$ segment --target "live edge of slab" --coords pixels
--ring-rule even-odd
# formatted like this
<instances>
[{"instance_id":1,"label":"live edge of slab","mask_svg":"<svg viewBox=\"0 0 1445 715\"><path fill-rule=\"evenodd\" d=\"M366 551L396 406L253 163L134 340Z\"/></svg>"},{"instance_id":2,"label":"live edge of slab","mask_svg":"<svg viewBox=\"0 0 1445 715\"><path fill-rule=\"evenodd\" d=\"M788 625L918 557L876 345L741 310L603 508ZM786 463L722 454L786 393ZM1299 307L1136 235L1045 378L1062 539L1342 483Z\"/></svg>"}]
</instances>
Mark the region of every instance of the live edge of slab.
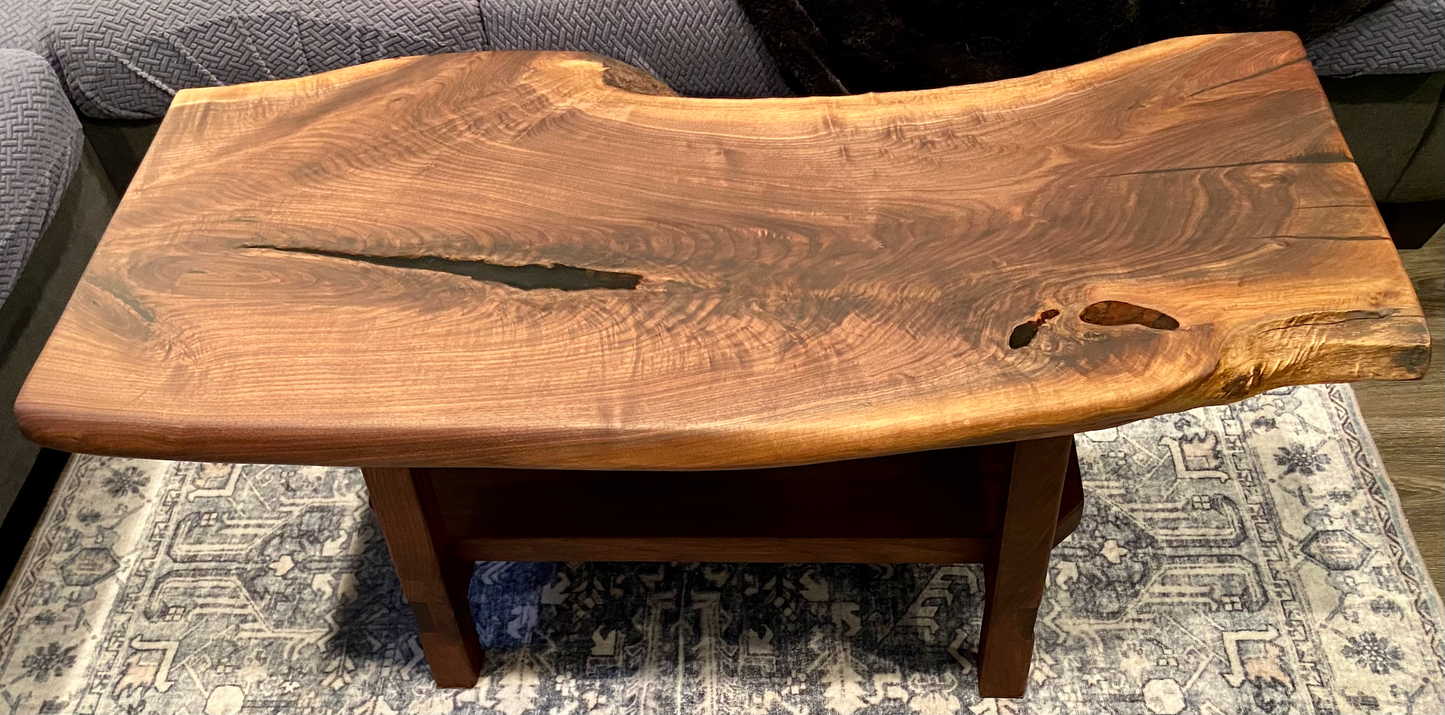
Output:
<instances>
[{"instance_id":1,"label":"live edge of slab","mask_svg":"<svg viewBox=\"0 0 1445 715\"><path fill-rule=\"evenodd\" d=\"M293 80L180 92L15 408L24 431L39 443L74 451L150 457L317 464L681 470L778 466L1067 434L1251 395L1284 384L1421 377L1430 342L1417 300L1297 38L1287 32L1177 38L1053 72L988 84L895 94L751 100L681 99L635 68L587 54L539 52L466 53L389 60Z\"/></svg>"}]
</instances>

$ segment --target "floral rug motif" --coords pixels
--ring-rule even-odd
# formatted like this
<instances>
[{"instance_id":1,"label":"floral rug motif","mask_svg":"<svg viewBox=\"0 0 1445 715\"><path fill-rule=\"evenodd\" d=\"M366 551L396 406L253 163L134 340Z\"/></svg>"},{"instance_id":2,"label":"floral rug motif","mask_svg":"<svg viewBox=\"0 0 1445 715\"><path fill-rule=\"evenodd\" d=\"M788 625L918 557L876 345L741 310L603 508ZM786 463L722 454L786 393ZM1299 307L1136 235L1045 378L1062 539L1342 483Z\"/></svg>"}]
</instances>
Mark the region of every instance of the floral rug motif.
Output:
<instances>
[{"instance_id":1,"label":"floral rug motif","mask_svg":"<svg viewBox=\"0 0 1445 715\"><path fill-rule=\"evenodd\" d=\"M0 713L556 713L841 713L1445 713L1443 612L1347 386L1313 386L1278 390L1240 403L1164 416L1077 437L1087 503L1079 530L1054 551L1028 696L1015 701L978 698L974 654L982 608L981 571L977 566L543 563L480 563L474 572L472 602L488 659L480 683L471 690L439 691L433 686L357 469L181 463L78 456L71 461L0 609Z\"/></svg>"}]
</instances>

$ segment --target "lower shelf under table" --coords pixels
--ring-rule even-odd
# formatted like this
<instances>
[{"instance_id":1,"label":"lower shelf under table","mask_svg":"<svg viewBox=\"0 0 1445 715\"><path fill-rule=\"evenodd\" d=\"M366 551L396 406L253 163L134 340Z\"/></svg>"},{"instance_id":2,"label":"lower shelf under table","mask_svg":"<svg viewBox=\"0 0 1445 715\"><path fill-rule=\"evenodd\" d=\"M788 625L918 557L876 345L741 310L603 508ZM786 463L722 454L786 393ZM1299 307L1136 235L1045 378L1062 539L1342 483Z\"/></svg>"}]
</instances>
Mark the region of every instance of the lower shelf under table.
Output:
<instances>
[{"instance_id":1,"label":"lower shelf under table","mask_svg":"<svg viewBox=\"0 0 1445 715\"><path fill-rule=\"evenodd\" d=\"M363 468L373 501L407 598L413 608L432 673L442 687L471 687L477 680L483 656L473 626L467 591L471 562L484 560L535 561L682 561L898 563L984 563L988 587L979 653L980 693L988 697L1022 696L1032 655L1034 619L1043 591L1050 549L1076 528L1084 499L1070 435L1033 441L924 452L784 468L701 472L628 472L501 469Z\"/></svg>"}]
</instances>

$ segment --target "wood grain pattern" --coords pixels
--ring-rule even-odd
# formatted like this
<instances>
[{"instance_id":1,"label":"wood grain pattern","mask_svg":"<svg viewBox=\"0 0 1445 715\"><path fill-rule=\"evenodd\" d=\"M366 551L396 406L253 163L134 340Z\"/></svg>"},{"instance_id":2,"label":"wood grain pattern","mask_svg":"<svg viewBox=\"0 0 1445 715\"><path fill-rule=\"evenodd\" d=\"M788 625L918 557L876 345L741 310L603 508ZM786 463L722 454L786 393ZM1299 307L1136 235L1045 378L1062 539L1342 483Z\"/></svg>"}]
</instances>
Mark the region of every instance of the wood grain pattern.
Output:
<instances>
[{"instance_id":1,"label":"wood grain pattern","mask_svg":"<svg viewBox=\"0 0 1445 715\"><path fill-rule=\"evenodd\" d=\"M1288 383L1419 378L1428 360L1428 335L1408 281L1296 37L1276 33L1185 37L1018 80L921 92L759 100L679 99L638 71L582 53L473 53L388 60L301 79L179 92L68 309L15 407L31 439L65 450L150 457L322 464L684 470L788 465L1065 434L1235 399Z\"/></svg>"}]
</instances>

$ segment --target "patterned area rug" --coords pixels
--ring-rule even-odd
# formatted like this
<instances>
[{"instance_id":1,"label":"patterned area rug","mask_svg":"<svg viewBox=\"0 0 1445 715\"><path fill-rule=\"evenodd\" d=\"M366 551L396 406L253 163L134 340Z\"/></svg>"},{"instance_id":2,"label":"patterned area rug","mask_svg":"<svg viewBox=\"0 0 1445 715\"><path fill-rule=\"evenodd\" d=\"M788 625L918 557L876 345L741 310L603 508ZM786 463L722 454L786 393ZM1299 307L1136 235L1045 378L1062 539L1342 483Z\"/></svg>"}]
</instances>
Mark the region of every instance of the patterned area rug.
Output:
<instances>
[{"instance_id":1,"label":"patterned area rug","mask_svg":"<svg viewBox=\"0 0 1445 715\"><path fill-rule=\"evenodd\" d=\"M1079 530L1054 551L1028 697L1018 700L979 699L973 658L982 606L980 569L972 566L482 563L475 570L472 599L489 659L477 688L442 692L433 687L357 471L331 468L175 463L87 457L74 458L0 612L0 711L18 713L917 713L1445 713L1442 611L1347 386L1283 389L1237 404L1152 419L1078 438L1088 502Z\"/></svg>"}]
</instances>

